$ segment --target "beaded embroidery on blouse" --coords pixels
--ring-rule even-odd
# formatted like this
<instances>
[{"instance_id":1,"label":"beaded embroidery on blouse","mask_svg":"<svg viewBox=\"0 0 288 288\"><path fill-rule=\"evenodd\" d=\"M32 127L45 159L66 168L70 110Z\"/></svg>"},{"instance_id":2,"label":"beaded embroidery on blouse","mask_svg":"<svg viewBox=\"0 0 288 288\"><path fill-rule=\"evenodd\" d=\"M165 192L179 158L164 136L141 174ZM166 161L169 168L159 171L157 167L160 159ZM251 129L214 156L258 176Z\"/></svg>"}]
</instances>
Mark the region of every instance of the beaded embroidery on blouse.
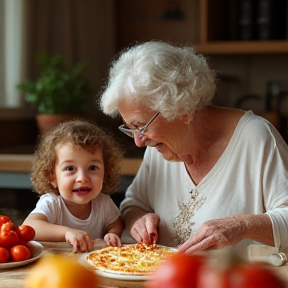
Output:
<instances>
[{"instance_id":1,"label":"beaded embroidery on blouse","mask_svg":"<svg viewBox=\"0 0 288 288\"><path fill-rule=\"evenodd\" d=\"M194 212L196 211L202 206L206 199L206 197L201 196L203 197L196 198L199 196L199 192L195 189L193 191L193 189L188 193L191 193L191 197L188 203L178 203L180 213L173 219L172 224L173 229L174 233L173 237L177 243L182 243L189 239L191 235L195 233L195 231L193 231L193 225L196 223L192 221L192 217L194 216Z\"/></svg>"}]
</instances>

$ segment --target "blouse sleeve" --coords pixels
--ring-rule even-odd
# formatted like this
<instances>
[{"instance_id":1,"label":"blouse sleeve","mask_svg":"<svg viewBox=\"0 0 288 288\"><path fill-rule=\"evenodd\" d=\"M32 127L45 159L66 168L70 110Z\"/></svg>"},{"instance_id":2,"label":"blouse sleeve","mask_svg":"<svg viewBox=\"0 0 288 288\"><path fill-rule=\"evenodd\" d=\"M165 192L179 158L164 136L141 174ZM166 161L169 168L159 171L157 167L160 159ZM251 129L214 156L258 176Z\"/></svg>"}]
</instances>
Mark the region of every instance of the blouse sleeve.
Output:
<instances>
[{"instance_id":1,"label":"blouse sleeve","mask_svg":"<svg viewBox=\"0 0 288 288\"><path fill-rule=\"evenodd\" d=\"M274 239L275 245L279 250L284 252L288 252L288 154L287 145L277 134L275 137L275 145L272 151L270 158L264 167L263 176L263 185L265 193L265 197L264 197L267 214L271 217Z\"/></svg>"}]
</instances>

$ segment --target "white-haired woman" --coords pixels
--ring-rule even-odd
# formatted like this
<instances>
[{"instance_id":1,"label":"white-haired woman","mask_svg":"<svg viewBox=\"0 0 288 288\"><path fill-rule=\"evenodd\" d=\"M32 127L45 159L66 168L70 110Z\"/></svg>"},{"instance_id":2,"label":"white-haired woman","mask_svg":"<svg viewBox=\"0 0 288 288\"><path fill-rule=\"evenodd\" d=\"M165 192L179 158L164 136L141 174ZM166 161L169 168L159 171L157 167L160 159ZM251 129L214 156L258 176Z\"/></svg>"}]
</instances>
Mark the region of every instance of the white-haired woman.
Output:
<instances>
[{"instance_id":1,"label":"white-haired woman","mask_svg":"<svg viewBox=\"0 0 288 288\"><path fill-rule=\"evenodd\" d=\"M121 205L121 210L126 226L126 236L130 234L133 240L179 247L179 251L190 253L202 250L216 249L233 245L245 255L248 245L257 241L280 249L288 253L288 150L287 145L275 128L264 119L248 111L213 106L211 102L215 93L215 73L209 66L203 56L197 55L192 47L175 46L164 42L150 41L132 47L122 52L112 64L107 85L101 97L101 106L104 113L113 116L120 114L125 123L118 128L132 138L138 147L147 146L142 164Z\"/></svg>"}]
</instances>

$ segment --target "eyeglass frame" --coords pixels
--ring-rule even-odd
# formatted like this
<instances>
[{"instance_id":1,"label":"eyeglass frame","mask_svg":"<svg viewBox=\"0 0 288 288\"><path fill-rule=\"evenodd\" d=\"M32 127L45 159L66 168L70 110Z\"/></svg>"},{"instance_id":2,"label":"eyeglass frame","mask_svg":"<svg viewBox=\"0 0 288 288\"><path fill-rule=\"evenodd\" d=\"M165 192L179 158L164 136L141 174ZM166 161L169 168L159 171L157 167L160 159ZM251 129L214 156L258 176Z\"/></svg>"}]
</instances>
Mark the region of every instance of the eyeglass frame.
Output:
<instances>
[{"instance_id":1,"label":"eyeglass frame","mask_svg":"<svg viewBox=\"0 0 288 288\"><path fill-rule=\"evenodd\" d=\"M147 123L144 127L140 128L131 129L133 128L126 128L129 127L125 124L120 125L118 128L120 131L124 133L128 136L132 138L134 138L134 134L137 133L139 133L141 138L145 136L145 133L150 125L160 113L161 112L157 112L152 118L151 120L147 122Z\"/></svg>"}]
</instances>

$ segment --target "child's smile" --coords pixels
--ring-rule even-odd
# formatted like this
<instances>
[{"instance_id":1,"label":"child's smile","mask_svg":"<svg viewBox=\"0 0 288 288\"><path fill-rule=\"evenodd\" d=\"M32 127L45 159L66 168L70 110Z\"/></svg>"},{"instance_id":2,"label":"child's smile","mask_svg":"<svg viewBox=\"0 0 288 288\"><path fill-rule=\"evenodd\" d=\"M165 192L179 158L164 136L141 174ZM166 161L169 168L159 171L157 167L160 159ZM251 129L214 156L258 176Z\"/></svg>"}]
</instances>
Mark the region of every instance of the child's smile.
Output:
<instances>
[{"instance_id":1,"label":"child's smile","mask_svg":"<svg viewBox=\"0 0 288 288\"><path fill-rule=\"evenodd\" d=\"M72 193L74 193L78 195L78 196L87 195L92 189L88 187L81 187L79 188L71 190L74 192Z\"/></svg>"},{"instance_id":2,"label":"child's smile","mask_svg":"<svg viewBox=\"0 0 288 288\"><path fill-rule=\"evenodd\" d=\"M57 160L55 166L55 173L52 177L54 187L58 187L59 193L63 198L68 208L68 203L80 204L80 205L89 203L93 199L95 199L102 190L104 175L104 165L102 149L100 147L96 147L92 152L84 149L76 145L65 143L56 147Z\"/></svg>"}]
</instances>

